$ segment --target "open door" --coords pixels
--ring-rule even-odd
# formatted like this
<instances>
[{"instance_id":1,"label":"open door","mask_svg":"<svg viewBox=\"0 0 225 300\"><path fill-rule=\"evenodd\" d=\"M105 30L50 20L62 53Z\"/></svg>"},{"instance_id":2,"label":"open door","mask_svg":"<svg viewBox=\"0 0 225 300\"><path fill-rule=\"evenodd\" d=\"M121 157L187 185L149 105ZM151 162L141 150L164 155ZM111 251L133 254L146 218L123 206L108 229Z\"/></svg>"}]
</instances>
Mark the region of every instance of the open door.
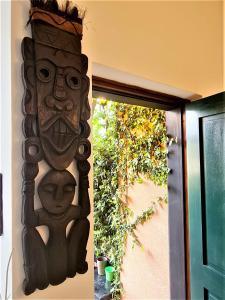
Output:
<instances>
[{"instance_id":1,"label":"open door","mask_svg":"<svg viewBox=\"0 0 225 300\"><path fill-rule=\"evenodd\" d=\"M190 243L190 264L191 300L204 299L225 299L225 93L221 93L186 105L187 157L188 192Z\"/></svg>"}]
</instances>

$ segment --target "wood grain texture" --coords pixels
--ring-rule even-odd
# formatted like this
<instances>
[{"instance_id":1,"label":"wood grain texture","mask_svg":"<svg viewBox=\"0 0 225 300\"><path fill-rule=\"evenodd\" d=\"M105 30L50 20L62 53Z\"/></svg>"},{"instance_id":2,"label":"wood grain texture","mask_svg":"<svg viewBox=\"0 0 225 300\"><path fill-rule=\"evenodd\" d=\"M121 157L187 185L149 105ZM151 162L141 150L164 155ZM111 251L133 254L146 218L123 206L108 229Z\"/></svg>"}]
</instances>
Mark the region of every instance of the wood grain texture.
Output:
<instances>
[{"instance_id":1,"label":"wood grain texture","mask_svg":"<svg viewBox=\"0 0 225 300\"><path fill-rule=\"evenodd\" d=\"M44 289L51 285L59 285L68 278L74 277L77 273L82 274L88 271L88 265L86 261L86 249L90 226L87 218L90 212L89 185L88 176L90 165L87 160L91 153L91 145L88 139L90 132L88 121L90 114L90 108L88 100L89 82L87 75L88 59L81 51L81 40L73 35L36 20L31 21L33 39L25 37L22 43L22 52L24 61L23 68L23 79L25 90L23 101L23 111L24 115L23 128L24 138L22 155L24 160L22 176L23 180L22 222L24 226L22 236L25 278L23 284L23 290L26 295L33 293L36 289ZM51 169L42 177L36 189L35 180L39 172L39 163L42 159L47 162ZM66 168L75 161L77 162L79 181L79 187L76 191L76 179ZM36 228L42 225L48 226L50 236L45 244ZM34 199L35 190L37 190L42 207L35 210ZM78 195L78 205L72 204L76 192ZM67 235L66 229L69 222L73 223Z\"/></svg>"}]
</instances>

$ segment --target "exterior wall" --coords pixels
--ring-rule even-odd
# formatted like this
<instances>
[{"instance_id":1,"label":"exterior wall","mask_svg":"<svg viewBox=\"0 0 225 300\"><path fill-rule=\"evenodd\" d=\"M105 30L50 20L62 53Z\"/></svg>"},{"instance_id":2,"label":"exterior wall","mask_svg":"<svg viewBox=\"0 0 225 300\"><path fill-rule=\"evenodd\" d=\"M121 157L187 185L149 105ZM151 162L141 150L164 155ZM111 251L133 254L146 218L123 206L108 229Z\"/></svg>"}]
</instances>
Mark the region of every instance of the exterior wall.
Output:
<instances>
[{"instance_id":1,"label":"exterior wall","mask_svg":"<svg viewBox=\"0 0 225 300\"><path fill-rule=\"evenodd\" d=\"M126 250L126 254L123 261L122 281L125 293L123 300L131 300L138 299L142 300L153 299L170 299L169 272L169 257L168 224L168 206L164 203L148 222L143 225L138 225L137 235L144 248L136 246L133 247L132 237L128 238ZM134 218L149 207L151 202L158 198L158 197L166 194L166 188L156 186L150 181L145 181L141 184L136 184L128 190L129 207L134 211Z\"/></svg>"}]
</instances>

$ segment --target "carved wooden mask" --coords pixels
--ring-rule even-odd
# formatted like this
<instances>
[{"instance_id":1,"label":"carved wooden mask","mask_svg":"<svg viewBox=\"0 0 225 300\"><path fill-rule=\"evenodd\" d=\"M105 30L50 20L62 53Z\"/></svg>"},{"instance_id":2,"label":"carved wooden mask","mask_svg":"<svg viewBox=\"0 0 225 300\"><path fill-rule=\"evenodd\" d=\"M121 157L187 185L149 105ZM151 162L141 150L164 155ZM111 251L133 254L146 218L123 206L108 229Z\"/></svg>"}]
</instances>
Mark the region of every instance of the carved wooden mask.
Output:
<instances>
[{"instance_id":1,"label":"carved wooden mask","mask_svg":"<svg viewBox=\"0 0 225 300\"><path fill-rule=\"evenodd\" d=\"M45 289L49 284L56 285L61 283L68 277L73 277L78 273L83 273L87 272L86 248L89 232L89 223L87 217L90 212L90 204L88 192L89 185L88 176L90 166L87 160L90 155L90 144L87 138L90 133L90 128L87 122L90 116L90 108L88 102L89 79L86 75L88 66L88 58L81 53L82 21L78 16L77 8L69 11L68 6L64 12L59 10L56 1L40 1L31 1L30 20L32 31L32 38L25 37L22 42L23 70L25 93L23 101L24 119L23 130L25 138L23 145L23 156L24 160L23 173L23 200L22 221L24 225L23 236L23 247L25 278L23 285L24 293L28 295L38 289ZM37 188L42 207L34 210L35 179L39 171L38 163L43 159L50 165L50 170L44 175ZM45 224L49 229L49 238L46 245L35 227ZM66 168L74 161L76 161L79 174L79 185L77 190L75 177ZM76 189L79 197L78 205L72 204ZM69 232L66 236L66 228L70 221L74 221Z\"/></svg>"}]
</instances>

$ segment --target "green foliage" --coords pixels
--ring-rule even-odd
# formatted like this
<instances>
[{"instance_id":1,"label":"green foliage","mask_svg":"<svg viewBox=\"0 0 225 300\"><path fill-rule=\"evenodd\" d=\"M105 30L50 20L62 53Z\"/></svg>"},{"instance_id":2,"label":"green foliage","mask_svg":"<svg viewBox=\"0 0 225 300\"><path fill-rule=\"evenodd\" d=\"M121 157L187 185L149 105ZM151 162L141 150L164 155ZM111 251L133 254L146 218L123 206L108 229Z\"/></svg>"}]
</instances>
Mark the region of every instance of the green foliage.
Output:
<instances>
[{"instance_id":1,"label":"green foliage","mask_svg":"<svg viewBox=\"0 0 225 300\"><path fill-rule=\"evenodd\" d=\"M167 142L165 120L165 112L155 109L147 108L103 100L94 100L95 107L93 119L93 136L94 172L94 230L95 252L96 256L103 255L107 256L116 270L112 290L114 299L120 299L122 291L122 286L120 280L120 275L127 237L129 233L133 238L135 244L142 246L135 233L137 226L148 221L155 212L157 208L167 198L159 198L155 202L151 203L149 208L131 222L132 212L129 208L126 197L127 188L136 182L142 183L144 178L152 180L156 185L165 185L167 182L167 177L168 171L166 158L167 150Z\"/></svg>"}]
</instances>

